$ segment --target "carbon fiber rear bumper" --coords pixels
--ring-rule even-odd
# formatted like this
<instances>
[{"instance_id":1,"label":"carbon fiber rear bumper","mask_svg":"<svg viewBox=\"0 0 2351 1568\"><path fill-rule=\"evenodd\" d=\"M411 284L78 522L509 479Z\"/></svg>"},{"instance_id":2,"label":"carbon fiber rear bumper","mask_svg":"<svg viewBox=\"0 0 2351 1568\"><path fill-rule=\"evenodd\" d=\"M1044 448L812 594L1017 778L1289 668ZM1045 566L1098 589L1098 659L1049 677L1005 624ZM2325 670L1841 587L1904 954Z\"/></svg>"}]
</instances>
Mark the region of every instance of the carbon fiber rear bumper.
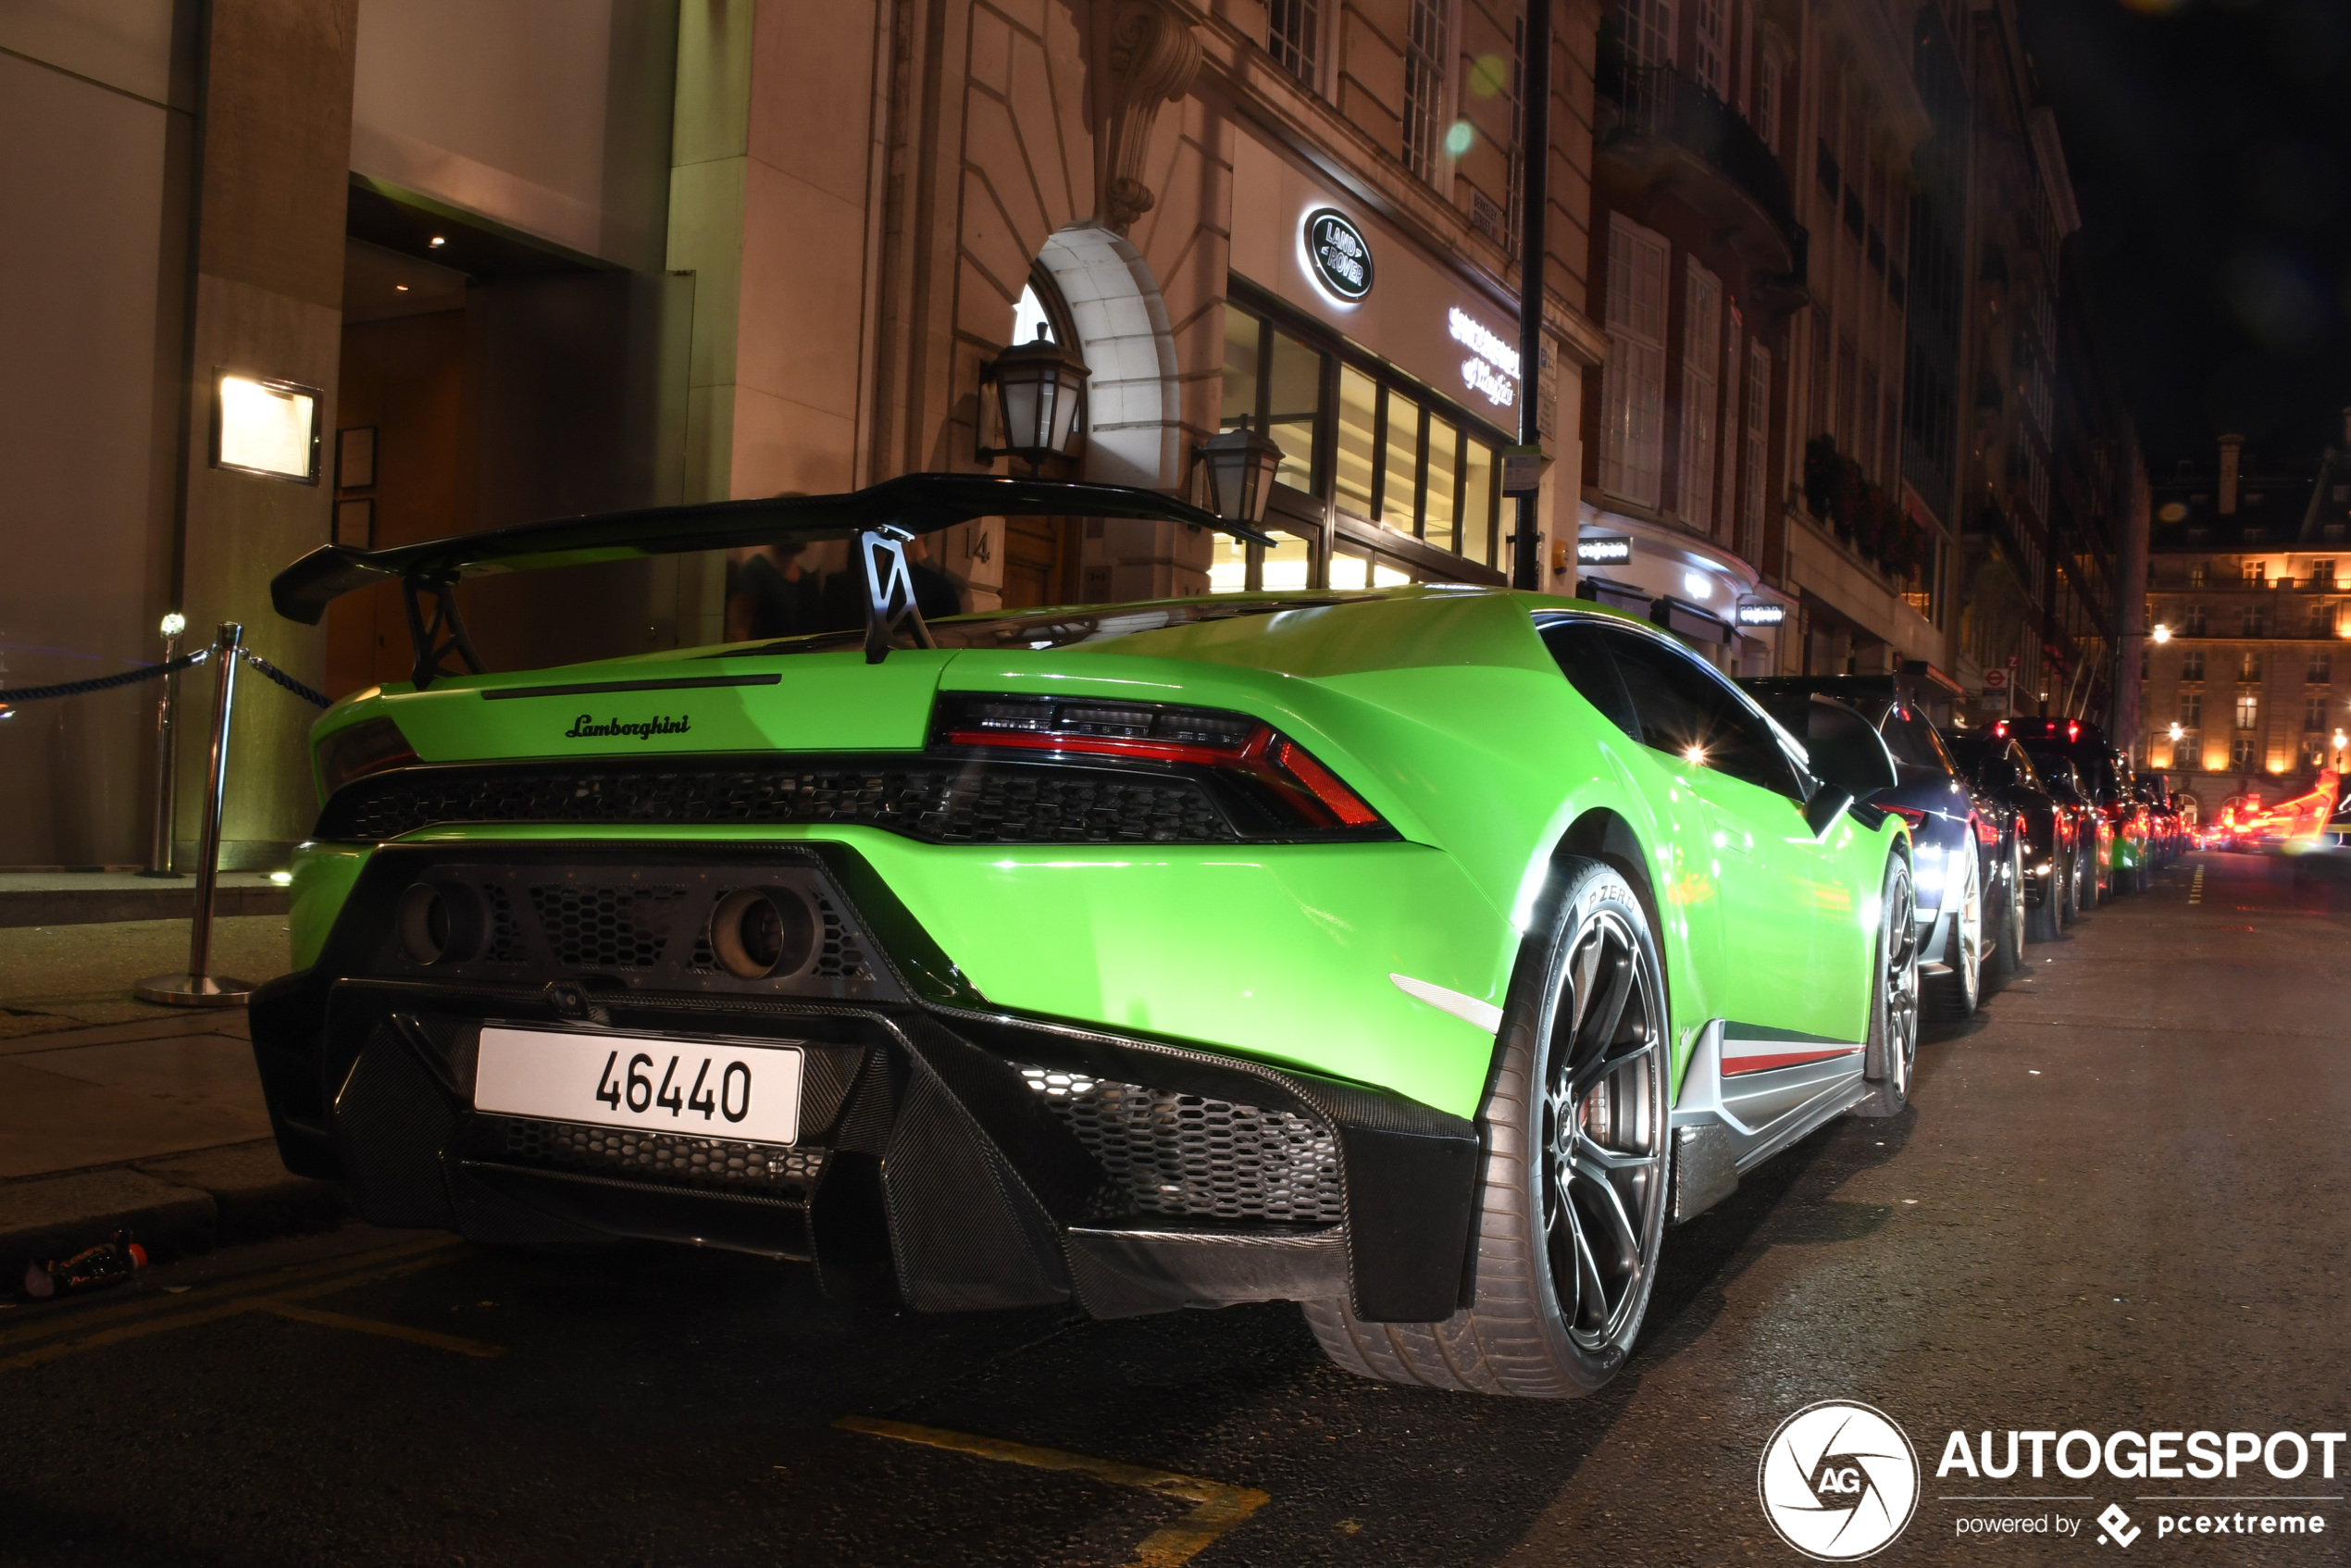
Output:
<instances>
[{"instance_id":1,"label":"carbon fiber rear bumper","mask_svg":"<svg viewBox=\"0 0 2351 1568\"><path fill-rule=\"evenodd\" d=\"M708 1245L813 1262L827 1291L944 1312L1070 1301L1101 1317L1257 1300L1348 1299L1368 1321L1441 1320L1462 1304L1479 1154L1474 1125L1409 1099L1163 1042L992 1014L970 993L922 996L924 955L878 977L900 1000L651 994L589 974L527 986L512 976L473 985L385 975L375 961L384 890L360 889L317 966L265 986L251 1008L255 1053L281 1152L292 1169L348 1181L363 1215L380 1225L453 1229L491 1243L583 1243L631 1238ZM538 1028L799 1044L804 1056L801 1140L790 1150L486 1114L473 1106L479 1029L491 1022ZM829 862L827 890L862 931L892 931L861 908L882 895Z\"/></svg>"}]
</instances>

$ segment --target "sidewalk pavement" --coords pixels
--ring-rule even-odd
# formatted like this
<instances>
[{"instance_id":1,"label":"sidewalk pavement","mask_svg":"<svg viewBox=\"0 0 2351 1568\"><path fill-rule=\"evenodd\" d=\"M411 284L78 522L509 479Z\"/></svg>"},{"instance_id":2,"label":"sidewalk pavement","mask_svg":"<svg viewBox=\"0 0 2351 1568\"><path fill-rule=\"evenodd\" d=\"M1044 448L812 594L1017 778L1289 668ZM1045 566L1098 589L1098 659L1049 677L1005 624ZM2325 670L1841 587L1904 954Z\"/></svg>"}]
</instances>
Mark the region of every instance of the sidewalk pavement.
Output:
<instances>
[{"instance_id":1,"label":"sidewalk pavement","mask_svg":"<svg viewBox=\"0 0 2351 1568\"><path fill-rule=\"evenodd\" d=\"M0 1300L15 1294L28 1261L63 1256L128 1228L156 1262L219 1246L331 1226L347 1212L341 1188L285 1172L270 1136L243 1009L186 1010L137 1002L130 993L137 978L185 966L189 924L183 919L0 929ZM283 916L248 915L216 921L214 971L258 982L286 971L290 964Z\"/></svg>"}]
</instances>

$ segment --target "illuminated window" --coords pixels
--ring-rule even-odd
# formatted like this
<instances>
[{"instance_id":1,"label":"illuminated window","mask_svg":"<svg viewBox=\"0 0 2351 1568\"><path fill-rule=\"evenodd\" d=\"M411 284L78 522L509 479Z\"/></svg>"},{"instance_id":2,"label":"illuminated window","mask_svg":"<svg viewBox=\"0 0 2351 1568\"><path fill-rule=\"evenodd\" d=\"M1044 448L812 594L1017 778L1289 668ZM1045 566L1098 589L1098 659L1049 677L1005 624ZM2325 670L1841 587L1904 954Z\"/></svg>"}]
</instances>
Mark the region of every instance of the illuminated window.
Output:
<instances>
[{"instance_id":1,"label":"illuminated window","mask_svg":"<svg viewBox=\"0 0 2351 1568\"><path fill-rule=\"evenodd\" d=\"M2259 699L2257 693L2240 693L2235 699L2234 711L2234 728L2240 731L2250 731L2258 728L2259 716Z\"/></svg>"},{"instance_id":2,"label":"illuminated window","mask_svg":"<svg viewBox=\"0 0 2351 1568\"><path fill-rule=\"evenodd\" d=\"M2207 567L2205 563L2199 561L2190 565L2188 576L2189 586L2197 589L2207 587Z\"/></svg>"},{"instance_id":3,"label":"illuminated window","mask_svg":"<svg viewBox=\"0 0 2351 1568\"><path fill-rule=\"evenodd\" d=\"M1287 488L1328 498L1350 515L1421 537L1440 549L1491 567L1498 551L1498 448L1508 437L1453 404L1403 390L1403 380L1377 367L1348 363L1337 339L1324 340L1309 323L1279 324L1268 310L1227 302L1220 422L1223 429L1250 428L1267 435L1284 454L1276 480ZM1263 557L1265 587L1284 571L1312 572L1302 547L1286 546ZM1238 557L1212 570L1220 591L1241 574Z\"/></svg>"},{"instance_id":4,"label":"illuminated window","mask_svg":"<svg viewBox=\"0 0 2351 1568\"><path fill-rule=\"evenodd\" d=\"M2240 654L2238 678L2243 681L2257 682L2263 678L2263 662L2261 653L2254 652L2246 652Z\"/></svg>"},{"instance_id":5,"label":"illuminated window","mask_svg":"<svg viewBox=\"0 0 2351 1568\"><path fill-rule=\"evenodd\" d=\"M290 383L224 373L218 378L212 424L212 463L215 467L313 485L318 483L320 392Z\"/></svg>"}]
</instances>

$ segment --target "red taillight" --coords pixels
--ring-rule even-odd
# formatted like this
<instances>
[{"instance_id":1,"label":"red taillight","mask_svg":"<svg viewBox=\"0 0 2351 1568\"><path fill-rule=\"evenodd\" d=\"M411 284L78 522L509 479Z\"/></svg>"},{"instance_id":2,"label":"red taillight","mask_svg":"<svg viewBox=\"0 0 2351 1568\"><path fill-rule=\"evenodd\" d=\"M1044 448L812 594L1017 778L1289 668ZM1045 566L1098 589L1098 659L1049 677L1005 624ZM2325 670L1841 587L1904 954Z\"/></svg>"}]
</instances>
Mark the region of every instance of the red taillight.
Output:
<instances>
[{"instance_id":1,"label":"red taillight","mask_svg":"<svg viewBox=\"0 0 2351 1568\"><path fill-rule=\"evenodd\" d=\"M1301 783L1346 827L1363 827L1378 822L1378 814L1326 769L1322 764L1295 743L1283 739L1272 748L1275 765Z\"/></svg>"},{"instance_id":2,"label":"red taillight","mask_svg":"<svg viewBox=\"0 0 2351 1568\"><path fill-rule=\"evenodd\" d=\"M2069 722L2067 726L2067 736L2069 742L2079 740L2080 728L2079 722Z\"/></svg>"},{"instance_id":3,"label":"red taillight","mask_svg":"<svg viewBox=\"0 0 2351 1568\"><path fill-rule=\"evenodd\" d=\"M2009 720L2003 719L1996 722L1993 732L1996 737L2005 739L2009 735Z\"/></svg>"},{"instance_id":4,"label":"red taillight","mask_svg":"<svg viewBox=\"0 0 2351 1568\"><path fill-rule=\"evenodd\" d=\"M1380 815L1307 750L1253 716L1225 711L1077 699L986 696L943 698L935 737L944 745L1211 768L1250 786L1260 800L1269 797L1306 827L1324 830L1380 826Z\"/></svg>"},{"instance_id":5,"label":"red taillight","mask_svg":"<svg viewBox=\"0 0 2351 1568\"><path fill-rule=\"evenodd\" d=\"M1903 819L1914 832L1923 827L1927 814L1922 809L1897 805L1889 805L1885 808Z\"/></svg>"},{"instance_id":6,"label":"red taillight","mask_svg":"<svg viewBox=\"0 0 2351 1568\"><path fill-rule=\"evenodd\" d=\"M1971 813L1970 821L1979 843L1988 846L1996 844L1999 837L1999 830L1995 825L1978 814Z\"/></svg>"}]
</instances>

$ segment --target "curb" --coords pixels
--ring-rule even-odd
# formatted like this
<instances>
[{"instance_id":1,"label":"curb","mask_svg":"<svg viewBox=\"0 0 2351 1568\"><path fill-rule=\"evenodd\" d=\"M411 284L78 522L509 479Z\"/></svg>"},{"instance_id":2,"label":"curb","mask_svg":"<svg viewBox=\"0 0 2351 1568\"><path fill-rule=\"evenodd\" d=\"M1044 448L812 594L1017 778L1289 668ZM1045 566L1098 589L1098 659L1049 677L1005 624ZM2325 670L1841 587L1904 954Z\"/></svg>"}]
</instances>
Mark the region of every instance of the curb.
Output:
<instances>
[{"instance_id":1,"label":"curb","mask_svg":"<svg viewBox=\"0 0 2351 1568\"><path fill-rule=\"evenodd\" d=\"M155 920L187 920L193 915L193 894L187 886L159 886L149 889L49 889L0 890L0 927L48 927ZM231 886L216 889L214 916L283 915L290 910L290 890L275 886Z\"/></svg>"},{"instance_id":2,"label":"curb","mask_svg":"<svg viewBox=\"0 0 2351 1568\"><path fill-rule=\"evenodd\" d=\"M298 1176L284 1170L273 1141L264 1140L140 1161L131 1165L0 1184L0 1294L15 1294L28 1263L63 1257L128 1229L155 1263L230 1246L333 1228L353 1213L346 1191L339 1185Z\"/></svg>"}]
</instances>

